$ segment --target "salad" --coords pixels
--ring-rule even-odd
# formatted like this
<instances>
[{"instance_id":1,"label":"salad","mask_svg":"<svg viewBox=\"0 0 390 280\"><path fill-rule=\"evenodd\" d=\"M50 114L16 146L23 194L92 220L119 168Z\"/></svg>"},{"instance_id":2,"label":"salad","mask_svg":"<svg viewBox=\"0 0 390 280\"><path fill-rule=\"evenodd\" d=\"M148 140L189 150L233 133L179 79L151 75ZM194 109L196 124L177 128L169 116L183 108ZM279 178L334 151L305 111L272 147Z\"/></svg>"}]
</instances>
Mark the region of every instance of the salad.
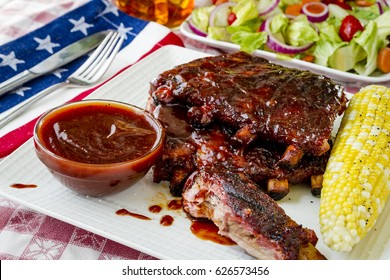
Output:
<instances>
[{"instance_id":1,"label":"salad","mask_svg":"<svg viewBox=\"0 0 390 280\"><path fill-rule=\"evenodd\" d=\"M195 34L216 40L230 42L238 44L242 50L250 53L258 49L274 52L281 59L300 59L342 71L355 73L366 76L376 73L390 73L390 8L387 0L229 0L212 0L213 4L196 8L188 21L189 27Z\"/></svg>"}]
</instances>

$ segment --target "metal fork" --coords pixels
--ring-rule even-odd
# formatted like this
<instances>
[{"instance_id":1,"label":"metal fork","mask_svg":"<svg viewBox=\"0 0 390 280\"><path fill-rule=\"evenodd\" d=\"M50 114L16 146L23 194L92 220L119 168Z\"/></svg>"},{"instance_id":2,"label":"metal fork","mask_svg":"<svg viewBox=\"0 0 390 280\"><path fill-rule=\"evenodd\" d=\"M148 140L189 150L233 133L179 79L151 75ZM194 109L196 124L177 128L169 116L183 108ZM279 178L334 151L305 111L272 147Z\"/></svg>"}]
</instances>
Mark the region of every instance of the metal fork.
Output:
<instances>
[{"instance_id":1,"label":"metal fork","mask_svg":"<svg viewBox=\"0 0 390 280\"><path fill-rule=\"evenodd\" d=\"M44 90L30 98L17 108L0 120L0 129L24 111L24 109L61 87L68 86L87 86L96 83L103 75L107 70L121 46L124 39L118 32L110 31L102 42L92 54L73 74L68 77L66 81L56 84Z\"/></svg>"}]
</instances>

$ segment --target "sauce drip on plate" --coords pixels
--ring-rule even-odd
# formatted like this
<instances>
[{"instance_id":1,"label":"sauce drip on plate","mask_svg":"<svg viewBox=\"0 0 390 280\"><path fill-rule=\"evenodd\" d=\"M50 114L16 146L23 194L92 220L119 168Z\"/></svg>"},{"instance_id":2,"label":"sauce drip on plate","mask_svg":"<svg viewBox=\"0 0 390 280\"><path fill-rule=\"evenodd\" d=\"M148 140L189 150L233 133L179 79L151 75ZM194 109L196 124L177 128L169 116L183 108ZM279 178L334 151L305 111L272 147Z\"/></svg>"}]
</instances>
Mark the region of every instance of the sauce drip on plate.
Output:
<instances>
[{"instance_id":1,"label":"sauce drip on plate","mask_svg":"<svg viewBox=\"0 0 390 280\"><path fill-rule=\"evenodd\" d=\"M160 224L163 226L171 226L173 224L174 220L175 219L171 216L169 215L165 215L163 216L162 216L160 220Z\"/></svg>"},{"instance_id":2,"label":"sauce drip on plate","mask_svg":"<svg viewBox=\"0 0 390 280\"><path fill-rule=\"evenodd\" d=\"M18 189L34 188L35 188L39 187L38 186L34 184L28 184L14 183L16 184L12 184L10 187Z\"/></svg>"},{"instance_id":3,"label":"sauce drip on plate","mask_svg":"<svg viewBox=\"0 0 390 280\"><path fill-rule=\"evenodd\" d=\"M182 209L182 200L180 199L175 199L168 202L168 209L171 210L177 210Z\"/></svg>"},{"instance_id":4,"label":"sauce drip on plate","mask_svg":"<svg viewBox=\"0 0 390 280\"><path fill-rule=\"evenodd\" d=\"M116 214L120 216L129 216L143 220L150 220L152 219L148 217L140 214L131 212L126 209L120 209L116 211Z\"/></svg>"},{"instance_id":5,"label":"sauce drip on plate","mask_svg":"<svg viewBox=\"0 0 390 280\"><path fill-rule=\"evenodd\" d=\"M200 221L193 221L191 226L190 228L192 233L199 238L204 240L208 240L222 245L237 245L234 241L227 237L223 236L218 233L218 227L211 221L202 221L198 220Z\"/></svg>"},{"instance_id":6,"label":"sauce drip on plate","mask_svg":"<svg viewBox=\"0 0 390 280\"><path fill-rule=\"evenodd\" d=\"M161 206L157 205L153 205L148 208L149 212L153 213L157 213L161 212L162 208Z\"/></svg>"}]
</instances>

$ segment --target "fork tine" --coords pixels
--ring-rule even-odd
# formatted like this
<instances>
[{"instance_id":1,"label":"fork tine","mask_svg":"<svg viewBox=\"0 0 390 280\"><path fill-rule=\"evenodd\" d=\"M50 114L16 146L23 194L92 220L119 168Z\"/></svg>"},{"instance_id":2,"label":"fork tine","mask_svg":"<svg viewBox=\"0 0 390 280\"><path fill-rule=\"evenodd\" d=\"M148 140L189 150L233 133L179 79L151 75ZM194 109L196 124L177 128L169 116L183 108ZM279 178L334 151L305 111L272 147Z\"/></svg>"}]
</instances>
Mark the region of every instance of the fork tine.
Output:
<instances>
[{"instance_id":1,"label":"fork tine","mask_svg":"<svg viewBox=\"0 0 390 280\"><path fill-rule=\"evenodd\" d=\"M86 61L80 67L80 68L75 71L72 75L73 76L77 76L82 74L80 73L82 73L91 66L91 65L100 54L107 44L116 33L115 31L110 31L106 36L104 40L102 41L98 47Z\"/></svg>"},{"instance_id":2,"label":"fork tine","mask_svg":"<svg viewBox=\"0 0 390 280\"><path fill-rule=\"evenodd\" d=\"M100 79L101 77L106 71L111 64L116 55L120 48L124 40L123 36L119 35L115 43L110 50L108 55L102 60L100 62L88 76L87 79L92 83L93 83Z\"/></svg>"},{"instance_id":3,"label":"fork tine","mask_svg":"<svg viewBox=\"0 0 390 280\"><path fill-rule=\"evenodd\" d=\"M107 63L107 59L112 58L113 60L113 58L118 51L123 41L122 38L124 37L118 34L115 34L111 39L109 43L107 44L105 48L95 60L89 68L82 74L84 79L88 80L93 78L94 77L97 79L101 78L99 77L100 73L106 71L99 71L104 69L101 67L105 64L109 64L111 63Z\"/></svg>"},{"instance_id":4,"label":"fork tine","mask_svg":"<svg viewBox=\"0 0 390 280\"><path fill-rule=\"evenodd\" d=\"M89 73L96 68L100 61L104 60L113 43L114 43L116 39L118 34L114 34L110 39L105 45L101 52L96 56L94 61L91 64L84 72L79 75L82 75L84 77L88 76Z\"/></svg>"}]
</instances>

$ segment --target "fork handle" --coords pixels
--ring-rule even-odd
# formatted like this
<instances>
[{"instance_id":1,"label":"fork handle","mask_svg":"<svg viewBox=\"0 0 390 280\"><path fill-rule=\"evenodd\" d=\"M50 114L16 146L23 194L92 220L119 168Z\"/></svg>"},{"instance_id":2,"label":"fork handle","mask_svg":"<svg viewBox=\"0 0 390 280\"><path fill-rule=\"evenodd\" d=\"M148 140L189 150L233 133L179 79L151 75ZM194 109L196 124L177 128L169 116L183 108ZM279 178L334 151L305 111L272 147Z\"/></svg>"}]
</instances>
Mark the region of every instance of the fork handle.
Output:
<instances>
[{"instance_id":1,"label":"fork handle","mask_svg":"<svg viewBox=\"0 0 390 280\"><path fill-rule=\"evenodd\" d=\"M7 115L4 118L0 119L0 128L4 127L7 124L23 112L25 108L26 108L51 93L57 89L62 87L66 85L68 83L66 82L62 82L53 85L36 94L28 99L18 107L11 112Z\"/></svg>"}]
</instances>

